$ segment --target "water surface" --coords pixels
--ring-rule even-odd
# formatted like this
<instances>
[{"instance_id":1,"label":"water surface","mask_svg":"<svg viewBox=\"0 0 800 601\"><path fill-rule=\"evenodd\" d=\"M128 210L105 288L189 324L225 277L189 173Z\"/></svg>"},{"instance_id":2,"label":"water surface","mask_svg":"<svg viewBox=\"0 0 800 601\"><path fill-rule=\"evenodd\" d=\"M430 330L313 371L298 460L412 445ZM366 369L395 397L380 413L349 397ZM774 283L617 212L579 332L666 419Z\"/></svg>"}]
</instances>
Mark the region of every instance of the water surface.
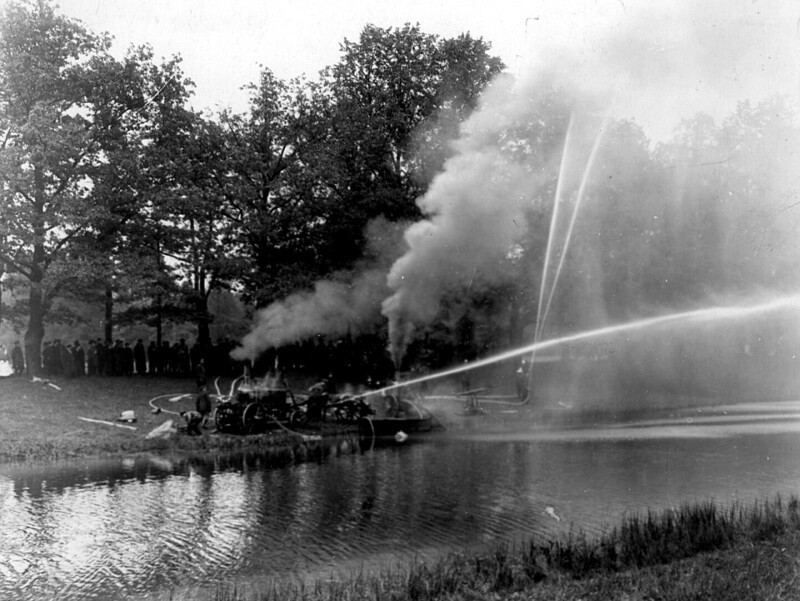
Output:
<instances>
[{"instance_id":1,"label":"water surface","mask_svg":"<svg viewBox=\"0 0 800 601\"><path fill-rule=\"evenodd\" d=\"M576 428L546 428L524 422L525 413L511 410L461 424L444 433L408 444L362 449L357 440L348 439L270 454L196 460L141 457L110 461L65 462L45 467L0 467L0 599L185 598L199 590L210 594L218 581L235 582L243 589L255 588L272 578L314 578L374 569L400 560L503 541L559 536L575 529L597 534L631 512L671 507L694 500L711 498L721 503L800 493L800 402L737 406L646 416L633 423Z\"/></svg>"}]
</instances>

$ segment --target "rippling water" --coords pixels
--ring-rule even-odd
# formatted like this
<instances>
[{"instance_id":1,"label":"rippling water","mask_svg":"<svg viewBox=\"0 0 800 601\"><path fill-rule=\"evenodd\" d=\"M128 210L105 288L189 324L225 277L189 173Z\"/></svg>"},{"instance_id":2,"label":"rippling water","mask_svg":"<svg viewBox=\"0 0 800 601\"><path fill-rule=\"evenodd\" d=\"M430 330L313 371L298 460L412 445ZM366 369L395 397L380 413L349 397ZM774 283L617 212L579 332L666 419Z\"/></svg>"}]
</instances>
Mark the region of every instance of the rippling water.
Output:
<instances>
[{"instance_id":1,"label":"rippling water","mask_svg":"<svg viewBox=\"0 0 800 601\"><path fill-rule=\"evenodd\" d=\"M572 429L508 428L520 420L513 414L485 420L415 443L363 451L353 439L264 455L194 460L145 457L124 460L63 463L47 467L0 467L0 599L80 599L185 597L197 589L212 591L217 581L236 582L246 590L275 577L311 578L384 566L401 559L498 541L556 535L580 528L592 534L617 523L622 515L647 508L665 508L696 499L748 500L775 493L800 494L800 403L785 403L696 410L669 417L653 417L628 425Z\"/></svg>"}]
</instances>

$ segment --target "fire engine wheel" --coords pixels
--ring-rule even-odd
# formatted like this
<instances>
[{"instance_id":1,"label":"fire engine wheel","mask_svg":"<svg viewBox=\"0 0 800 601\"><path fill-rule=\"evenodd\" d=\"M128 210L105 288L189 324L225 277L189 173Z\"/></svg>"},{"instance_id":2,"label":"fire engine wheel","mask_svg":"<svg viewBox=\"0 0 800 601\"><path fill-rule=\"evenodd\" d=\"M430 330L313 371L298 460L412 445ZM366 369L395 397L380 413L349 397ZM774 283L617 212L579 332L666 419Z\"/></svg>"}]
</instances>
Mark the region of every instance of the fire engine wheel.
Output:
<instances>
[{"instance_id":1,"label":"fire engine wheel","mask_svg":"<svg viewBox=\"0 0 800 601\"><path fill-rule=\"evenodd\" d=\"M215 411L214 419L217 430L224 433L236 433L239 431L241 423L238 413L234 407L226 403L218 405Z\"/></svg>"},{"instance_id":2,"label":"fire engine wheel","mask_svg":"<svg viewBox=\"0 0 800 601\"><path fill-rule=\"evenodd\" d=\"M300 409L296 409L291 413L289 422L292 428L302 428L308 426L308 421L306 411Z\"/></svg>"},{"instance_id":3,"label":"fire engine wheel","mask_svg":"<svg viewBox=\"0 0 800 601\"><path fill-rule=\"evenodd\" d=\"M345 401L334 407L333 417L336 421L341 422L348 423L357 421L361 417L360 408L354 401Z\"/></svg>"},{"instance_id":4,"label":"fire engine wheel","mask_svg":"<svg viewBox=\"0 0 800 601\"><path fill-rule=\"evenodd\" d=\"M242 415L242 420L243 432L246 434L251 434L263 431L266 427L266 423L268 418L267 413L260 403L254 402L246 406Z\"/></svg>"}]
</instances>

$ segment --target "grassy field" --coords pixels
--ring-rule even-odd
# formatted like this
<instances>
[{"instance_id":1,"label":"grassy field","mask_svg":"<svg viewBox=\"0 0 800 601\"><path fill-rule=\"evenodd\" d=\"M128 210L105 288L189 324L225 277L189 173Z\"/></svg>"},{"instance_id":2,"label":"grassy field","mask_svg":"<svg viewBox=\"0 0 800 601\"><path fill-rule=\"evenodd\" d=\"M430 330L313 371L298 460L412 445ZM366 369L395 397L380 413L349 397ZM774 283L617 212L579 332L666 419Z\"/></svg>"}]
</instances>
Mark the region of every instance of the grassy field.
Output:
<instances>
[{"instance_id":1,"label":"grassy field","mask_svg":"<svg viewBox=\"0 0 800 601\"><path fill-rule=\"evenodd\" d=\"M188 436L180 433L167 440L146 439L146 434L170 418L179 425L183 422L178 416L162 413L155 416L147 402L157 395L191 393L196 389L191 379L134 377L56 379L48 383L32 381L24 377L0 378L0 461L47 460L70 457L158 451L183 451L234 450L292 443L292 437L281 431L264 435L249 436L221 435L206 429L201 436ZM80 417L114 422L123 412L133 410L137 421L131 424L136 430L83 421ZM165 404L172 411L193 409L193 399ZM220 388L230 385L229 381L220 383Z\"/></svg>"}]
</instances>

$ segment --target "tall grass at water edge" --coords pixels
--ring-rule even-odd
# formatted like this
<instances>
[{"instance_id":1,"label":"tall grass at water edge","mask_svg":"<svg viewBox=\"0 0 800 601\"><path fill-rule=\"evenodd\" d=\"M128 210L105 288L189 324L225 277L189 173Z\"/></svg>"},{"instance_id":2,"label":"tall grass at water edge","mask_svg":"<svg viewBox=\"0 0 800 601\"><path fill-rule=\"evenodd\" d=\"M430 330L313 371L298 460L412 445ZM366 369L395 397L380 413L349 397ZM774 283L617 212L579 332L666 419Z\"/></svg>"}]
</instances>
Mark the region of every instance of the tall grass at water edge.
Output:
<instances>
[{"instance_id":1,"label":"tall grass at water edge","mask_svg":"<svg viewBox=\"0 0 800 601\"><path fill-rule=\"evenodd\" d=\"M219 586L215 601L323 601L412 601L469 599L609 598L604 595L646 599L653 598L672 599L715 598L713 593L681 589L677 595L668 594L629 596L619 586L641 587L620 574L639 574L649 582L662 582L656 588L667 586L686 587L686 580L671 573L680 562L691 562L685 570L701 580L698 588L744 586L750 594L745 598L760 598L784 577L797 581L796 594L772 596L783 599L800 599L800 561L796 553L780 556L793 563L794 574L784 574L787 568L781 561L758 561L759 548L786 552L780 545L793 545L800 552L800 501L794 495L786 502L779 496L773 500L761 501L746 505L738 501L724 507L712 501L697 502L657 513L651 511L625 518L621 525L596 538L572 533L559 540L542 542L533 540L519 549L501 545L486 553L452 553L431 562L419 561L404 567L388 568L376 574L356 574L311 585L293 582L274 582L258 593L242 593L239 589ZM748 566L757 565L760 589L750 589ZM715 561L690 560L717 553ZM735 590L726 598L738 598L741 591ZM702 575L711 566L709 576Z\"/></svg>"}]
</instances>

